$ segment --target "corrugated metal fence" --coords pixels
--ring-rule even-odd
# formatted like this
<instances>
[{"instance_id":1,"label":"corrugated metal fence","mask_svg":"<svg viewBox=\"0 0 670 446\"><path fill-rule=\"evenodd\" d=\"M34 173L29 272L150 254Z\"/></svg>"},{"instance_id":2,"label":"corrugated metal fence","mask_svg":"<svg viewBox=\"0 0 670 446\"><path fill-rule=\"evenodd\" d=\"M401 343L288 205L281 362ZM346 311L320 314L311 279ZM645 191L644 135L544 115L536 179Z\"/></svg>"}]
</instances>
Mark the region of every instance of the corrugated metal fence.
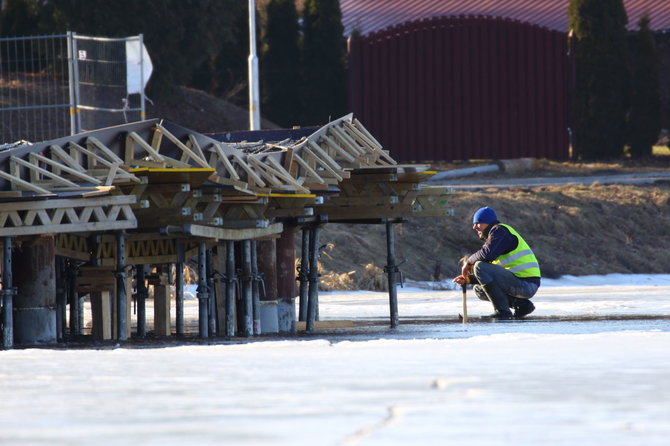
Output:
<instances>
[{"instance_id":1,"label":"corrugated metal fence","mask_svg":"<svg viewBox=\"0 0 670 446\"><path fill-rule=\"evenodd\" d=\"M565 34L536 26L504 19L484 17L439 17L399 25L350 41L350 102L352 110L366 126L397 159L403 161L435 161L469 159L497 159L533 156L554 159L566 159L568 155L568 81L567 38Z\"/></svg>"}]
</instances>

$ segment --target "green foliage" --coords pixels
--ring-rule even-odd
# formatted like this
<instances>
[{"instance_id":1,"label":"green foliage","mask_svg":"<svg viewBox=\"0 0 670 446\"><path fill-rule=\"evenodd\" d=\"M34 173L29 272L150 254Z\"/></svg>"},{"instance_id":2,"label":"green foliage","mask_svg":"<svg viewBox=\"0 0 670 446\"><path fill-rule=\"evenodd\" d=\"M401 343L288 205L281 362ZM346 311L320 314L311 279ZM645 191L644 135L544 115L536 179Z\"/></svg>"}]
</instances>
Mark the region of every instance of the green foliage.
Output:
<instances>
[{"instance_id":1,"label":"green foliage","mask_svg":"<svg viewBox=\"0 0 670 446\"><path fill-rule=\"evenodd\" d=\"M7 37L23 36L33 32L38 29L39 21L39 0L6 0L4 4L4 8L1 12L0 19L0 36Z\"/></svg>"},{"instance_id":2,"label":"green foliage","mask_svg":"<svg viewBox=\"0 0 670 446\"><path fill-rule=\"evenodd\" d=\"M625 118L627 106L628 80L627 71L627 15L622 0L571 0L569 5L570 27L573 33L576 69L576 83L575 100L573 106L573 126L577 156L581 159L597 159L619 157L623 152L626 136Z\"/></svg>"},{"instance_id":3,"label":"green foliage","mask_svg":"<svg viewBox=\"0 0 670 446\"><path fill-rule=\"evenodd\" d=\"M305 0L304 5L303 19L304 35L302 56L304 73L303 110L303 117L302 121L303 125L327 123L330 118L335 119L346 113L347 105L347 93L345 59L345 42L343 36L343 27L341 21L341 12L338 0Z\"/></svg>"},{"instance_id":4,"label":"green foliage","mask_svg":"<svg viewBox=\"0 0 670 446\"><path fill-rule=\"evenodd\" d=\"M631 94L629 124L630 153L633 158L646 157L652 155L652 147L656 143L661 127L661 110L659 70L657 63L657 55L653 35L649 27L649 18L645 16L640 19L638 32L632 37L630 57L631 87Z\"/></svg>"},{"instance_id":5,"label":"green foliage","mask_svg":"<svg viewBox=\"0 0 670 446\"><path fill-rule=\"evenodd\" d=\"M262 105L261 109L265 117L282 126L289 127L299 123L301 109L299 91L302 83L300 70L299 31L298 15L294 0L271 0L267 7L267 24L265 33L264 46L260 63L261 75Z\"/></svg>"}]
</instances>

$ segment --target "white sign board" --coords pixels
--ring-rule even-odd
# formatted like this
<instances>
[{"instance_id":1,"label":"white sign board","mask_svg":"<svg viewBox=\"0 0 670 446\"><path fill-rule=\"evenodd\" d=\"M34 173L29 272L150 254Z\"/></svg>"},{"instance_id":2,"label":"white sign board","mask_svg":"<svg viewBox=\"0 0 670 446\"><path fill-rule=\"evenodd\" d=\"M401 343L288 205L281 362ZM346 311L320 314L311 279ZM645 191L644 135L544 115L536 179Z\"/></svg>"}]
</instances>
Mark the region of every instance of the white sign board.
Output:
<instances>
[{"instance_id":1,"label":"white sign board","mask_svg":"<svg viewBox=\"0 0 670 446\"><path fill-rule=\"evenodd\" d=\"M140 40L133 40L131 41L126 41L127 73L127 94L132 94L141 93L143 87L146 87L152 72L153 66L150 58L145 46L142 44L140 49Z\"/></svg>"}]
</instances>

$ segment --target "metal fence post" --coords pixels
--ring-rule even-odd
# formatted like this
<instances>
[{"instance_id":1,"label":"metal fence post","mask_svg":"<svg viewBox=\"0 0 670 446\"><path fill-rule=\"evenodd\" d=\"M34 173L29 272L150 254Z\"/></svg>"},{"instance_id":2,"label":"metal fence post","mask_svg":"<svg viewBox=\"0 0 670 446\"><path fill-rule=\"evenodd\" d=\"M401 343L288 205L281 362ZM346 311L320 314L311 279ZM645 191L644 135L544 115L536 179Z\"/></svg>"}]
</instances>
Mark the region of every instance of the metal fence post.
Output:
<instances>
[{"instance_id":1,"label":"metal fence post","mask_svg":"<svg viewBox=\"0 0 670 446\"><path fill-rule=\"evenodd\" d=\"M144 48L143 38L143 34L139 34L140 50L140 80L141 84L140 93L140 118L142 121L146 119L145 104L145 92L144 87L145 83L144 74L144 69L145 65L144 54L143 48Z\"/></svg>"}]
</instances>

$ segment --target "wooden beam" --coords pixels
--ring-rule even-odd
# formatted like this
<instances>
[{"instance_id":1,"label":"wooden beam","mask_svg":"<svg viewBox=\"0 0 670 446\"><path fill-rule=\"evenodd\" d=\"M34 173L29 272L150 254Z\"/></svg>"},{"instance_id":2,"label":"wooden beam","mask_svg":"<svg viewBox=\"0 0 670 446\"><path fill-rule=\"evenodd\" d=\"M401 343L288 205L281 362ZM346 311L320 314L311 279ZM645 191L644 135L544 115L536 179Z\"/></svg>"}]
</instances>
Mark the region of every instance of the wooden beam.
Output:
<instances>
[{"instance_id":1,"label":"wooden beam","mask_svg":"<svg viewBox=\"0 0 670 446\"><path fill-rule=\"evenodd\" d=\"M79 208L98 206L104 206L134 204L137 198L133 195L114 195L110 196L82 199L55 199L32 201L6 202L0 208L0 212L9 211L19 211L35 209ZM0 170L0 175L5 174L2 170Z\"/></svg>"},{"instance_id":2,"label":"wooden beam","mask_svg":"<svg viewBox=\"0 0 670 446\"><path fill-rule=\"evenodd\" d=\"M343 172L343 167L339 164L331 157L317 144L312 141L308 141L307 146L311 150L312 154L315 158L328 164L334 170L339 172ZM324 165L323 163L320 164ZM339 175L344 176L345 175Z\"/></svg>"},{"instance_id":3,"label":"wooden beam","mask_svg":"<svg viewBox=\"0 0 670 446\"><path fill-rule=\"evenodd\" d=\"M274 174L272 170L267 168L262 162L251 156L247 156L246 161L249 163L250 167L256 167L256 172L263 177L269 181L273 186L277 187L281 187L284 185Z\"/></svg>"},{"instance_id":4,"label":"wooden beam","mask_svg":"<svg viewBox=\"0 0 670 446\"><path fill-rule=\"evenodd\" d=\"M112 168L114 164L108 160L89 150L77 144L70 140L69 144L72 149L77 151L97 161L103 165L108 169ZM139 184L142 181L134 175L129 173L122 169L118 169L117 172L118 176ZM93 169L89 165L89 170Z\"/></svg>"},{"instance_id":5,"label":"wooden beam","mask_svg":"<svg viewBox=\"0 0 670 446\"><path fill-rule=\"evenodd\" d=\"M258 176L254 170L250 168L244 160L237 154L232 154L233 158L238 165L242 168L253 181L261 187L265 187L266 183Z\"/></svg>"},{"instance_id":6,"label":"wooden beam","mask_svg":"<svg viewBox=\"0 0 670 446\"><path fill-rule=\"evenodd\" d=\"M333 139L328 136L324 134L320 139L332 150L347 161L354 164L356 161L355 155L356 156L359 156L360 153L357 151L353 151L355 156L352 155L337 144Z\"/></svg>"},{"instance_id":7,"label":"wooden beam","mask_svg":"<svg viewBox=\"0 0 670 446\"><path fill-rule=\"evenodd\" d=\"M282 223L274 223L264 228L229 229L199 225L184 225L184 231L193 236L222 240L236 240L234 241L255 239L281 233L283 229Z\"/></svg>"},{"instance_id":8,"label":"wooden beam","mask_svg":"<svg viewBox=\"0 0 670 446\"><path fill-rule=\"evenodd\" d=\"M161 162L165 162L165 158L155 149L149 144L145 141L135 132L130 132L126 137L126 144L136 142L141 148L145 150L154 161ZM135 161L134 154L134 150L130 153L126 152L126 163L131 165L131 161ZM132 146L134 149L134 144Z\"/></svg>"},{"instance_id":9,"label":"wooden beam","mask_svg":"<svg viewBox=\"0 0 670 446\"><path fill-rule=\"evenodd\" d=\"M50 148L52 158L56 157L60 159L65 163L71 168L79 171L85 173L86 169L81 165L81 163L72 157L59 146L55 145L51 145Z\"/></svg>"},{"instance_id":10,"label":"wooden beam","mask_svg":"<svg viewBox=\"0 0 670 446\"><path fill-rule=\"evenodd\" d=\"M309 164L296 153L293 153L293 159L299 166L303 168L307 175L304 175L315 179L319 184L324 184L325 182L317 172L309 166Z\"/></svg>"},{"instance_id":11,"label":"wooden beam","mask_svg":"<svg viewBox=\"0 0 670 446\"><path fill-rule=\"evenodd\" d=\"M52 193L48 190L40 187L16 177L7 173L0 169L0 177L7 180L15 186L19 188L39 193L40 194L50 194ZM3 208L6 206L3 202Z\"/></svg>"},{"instance_id":12,"label":"wooden beam","mask_svg":"<svg viewBox=\"0 0 670 446\"><path fill-rule=\"evenodd\" d=\"M277 160L270 156L265 159L267 166L267 163L271 164L275 169L278 175L290 184L294 185L298 190L304 193L310 193L309 189L305 188L286 170L284 168Z\"/></svg>"},{"instance_id":13,"label":"wooden beam","mask_svg":"<svg viewBox=\"0 0 670 446\"><path fill-rule=\"evenodd\" d=\"M58 166L57 167L67 173L80 179L84 181L90 182L94 184L101 185L103 182L95 178L86 174L85 170L81 170L75 169L57 162L44 156L37 153L31 153L30 158L50 165L54 167Z\"/></svg>"},{"instance_id":14,"label":"wooden beam","mask_svg":"<svg viewBox=\"0 0 670 446\"><path fill-rule=\"evenodd\" d=\"M197 140L193 134L188 134L189 141L187 145L189 144L192 149L203 161L207 162L206 156L205 155Z\"/></svg>"},{"instance_id":15,"label":"wooden beam","mask_svg":"<svg viewBox=\"0 0 670 446\"><path fill-rule=\"evenodd\" d=\"M157 130L165 136L171 141L180 149L184 152L200 166L206 168L211 168L207 161L202 159L194 152L164 127L159 123L157 126Z\"/></svg>"},{"instance_id":16,"label":"wooden beam","mask_svg":"<svg viewBox=\"0 0 670 446\"><path fill-rule=\"evenodd\" d=\"M112 162L119 163L119 165L123 165L123 160L112 151L103 144L96 138L91 136L86 139L86 144L89 149L94 148L98 149L98 150L106 155Z\"/></svg>"},{"instance_id":17,"label":"wooden beam","mask_svg":"<svg viewBox=\"0 0 670 446\"><path fill-rule=\"evenodd\" d=\"M231 179L238 181L240 180L240 178L233 166L230 162L227 156L224 152L220 144L214 143L213 145L214 151L218 156L220 161L223 165L226 172L230 175Z\"/></svg>"},{"instance_id":18,"label":"wooden beam","mask_svg":"<svg viewBox=\"0 0 670 446\"><path fill-rule=\"evenodd\" d=\"M19 236L45 234L55 234L69 232L84 232L91 231L95 232L128 229L132 229L137 227L137 221L133 220L124 220L120 221L96 222L69 224L49 225L25 226L4 228L0 227L0 236Z\"/></svg>"},{"instance_id":19,"label":"wooden beam","mask_svg":"<svg viewBox=\"0 0 670 446\"><path fill-rule=\"evenodd\" d=\"M305 146L302 151L310 155L315 161L317 163L323 167L327 171L336 178L339 183L345 178L344 172L339 169L337 171L326 161L320 157L309 147ZM318 146L314 145L316 147L321 151L321 150Z\"/></svg>"}]
</instances>

